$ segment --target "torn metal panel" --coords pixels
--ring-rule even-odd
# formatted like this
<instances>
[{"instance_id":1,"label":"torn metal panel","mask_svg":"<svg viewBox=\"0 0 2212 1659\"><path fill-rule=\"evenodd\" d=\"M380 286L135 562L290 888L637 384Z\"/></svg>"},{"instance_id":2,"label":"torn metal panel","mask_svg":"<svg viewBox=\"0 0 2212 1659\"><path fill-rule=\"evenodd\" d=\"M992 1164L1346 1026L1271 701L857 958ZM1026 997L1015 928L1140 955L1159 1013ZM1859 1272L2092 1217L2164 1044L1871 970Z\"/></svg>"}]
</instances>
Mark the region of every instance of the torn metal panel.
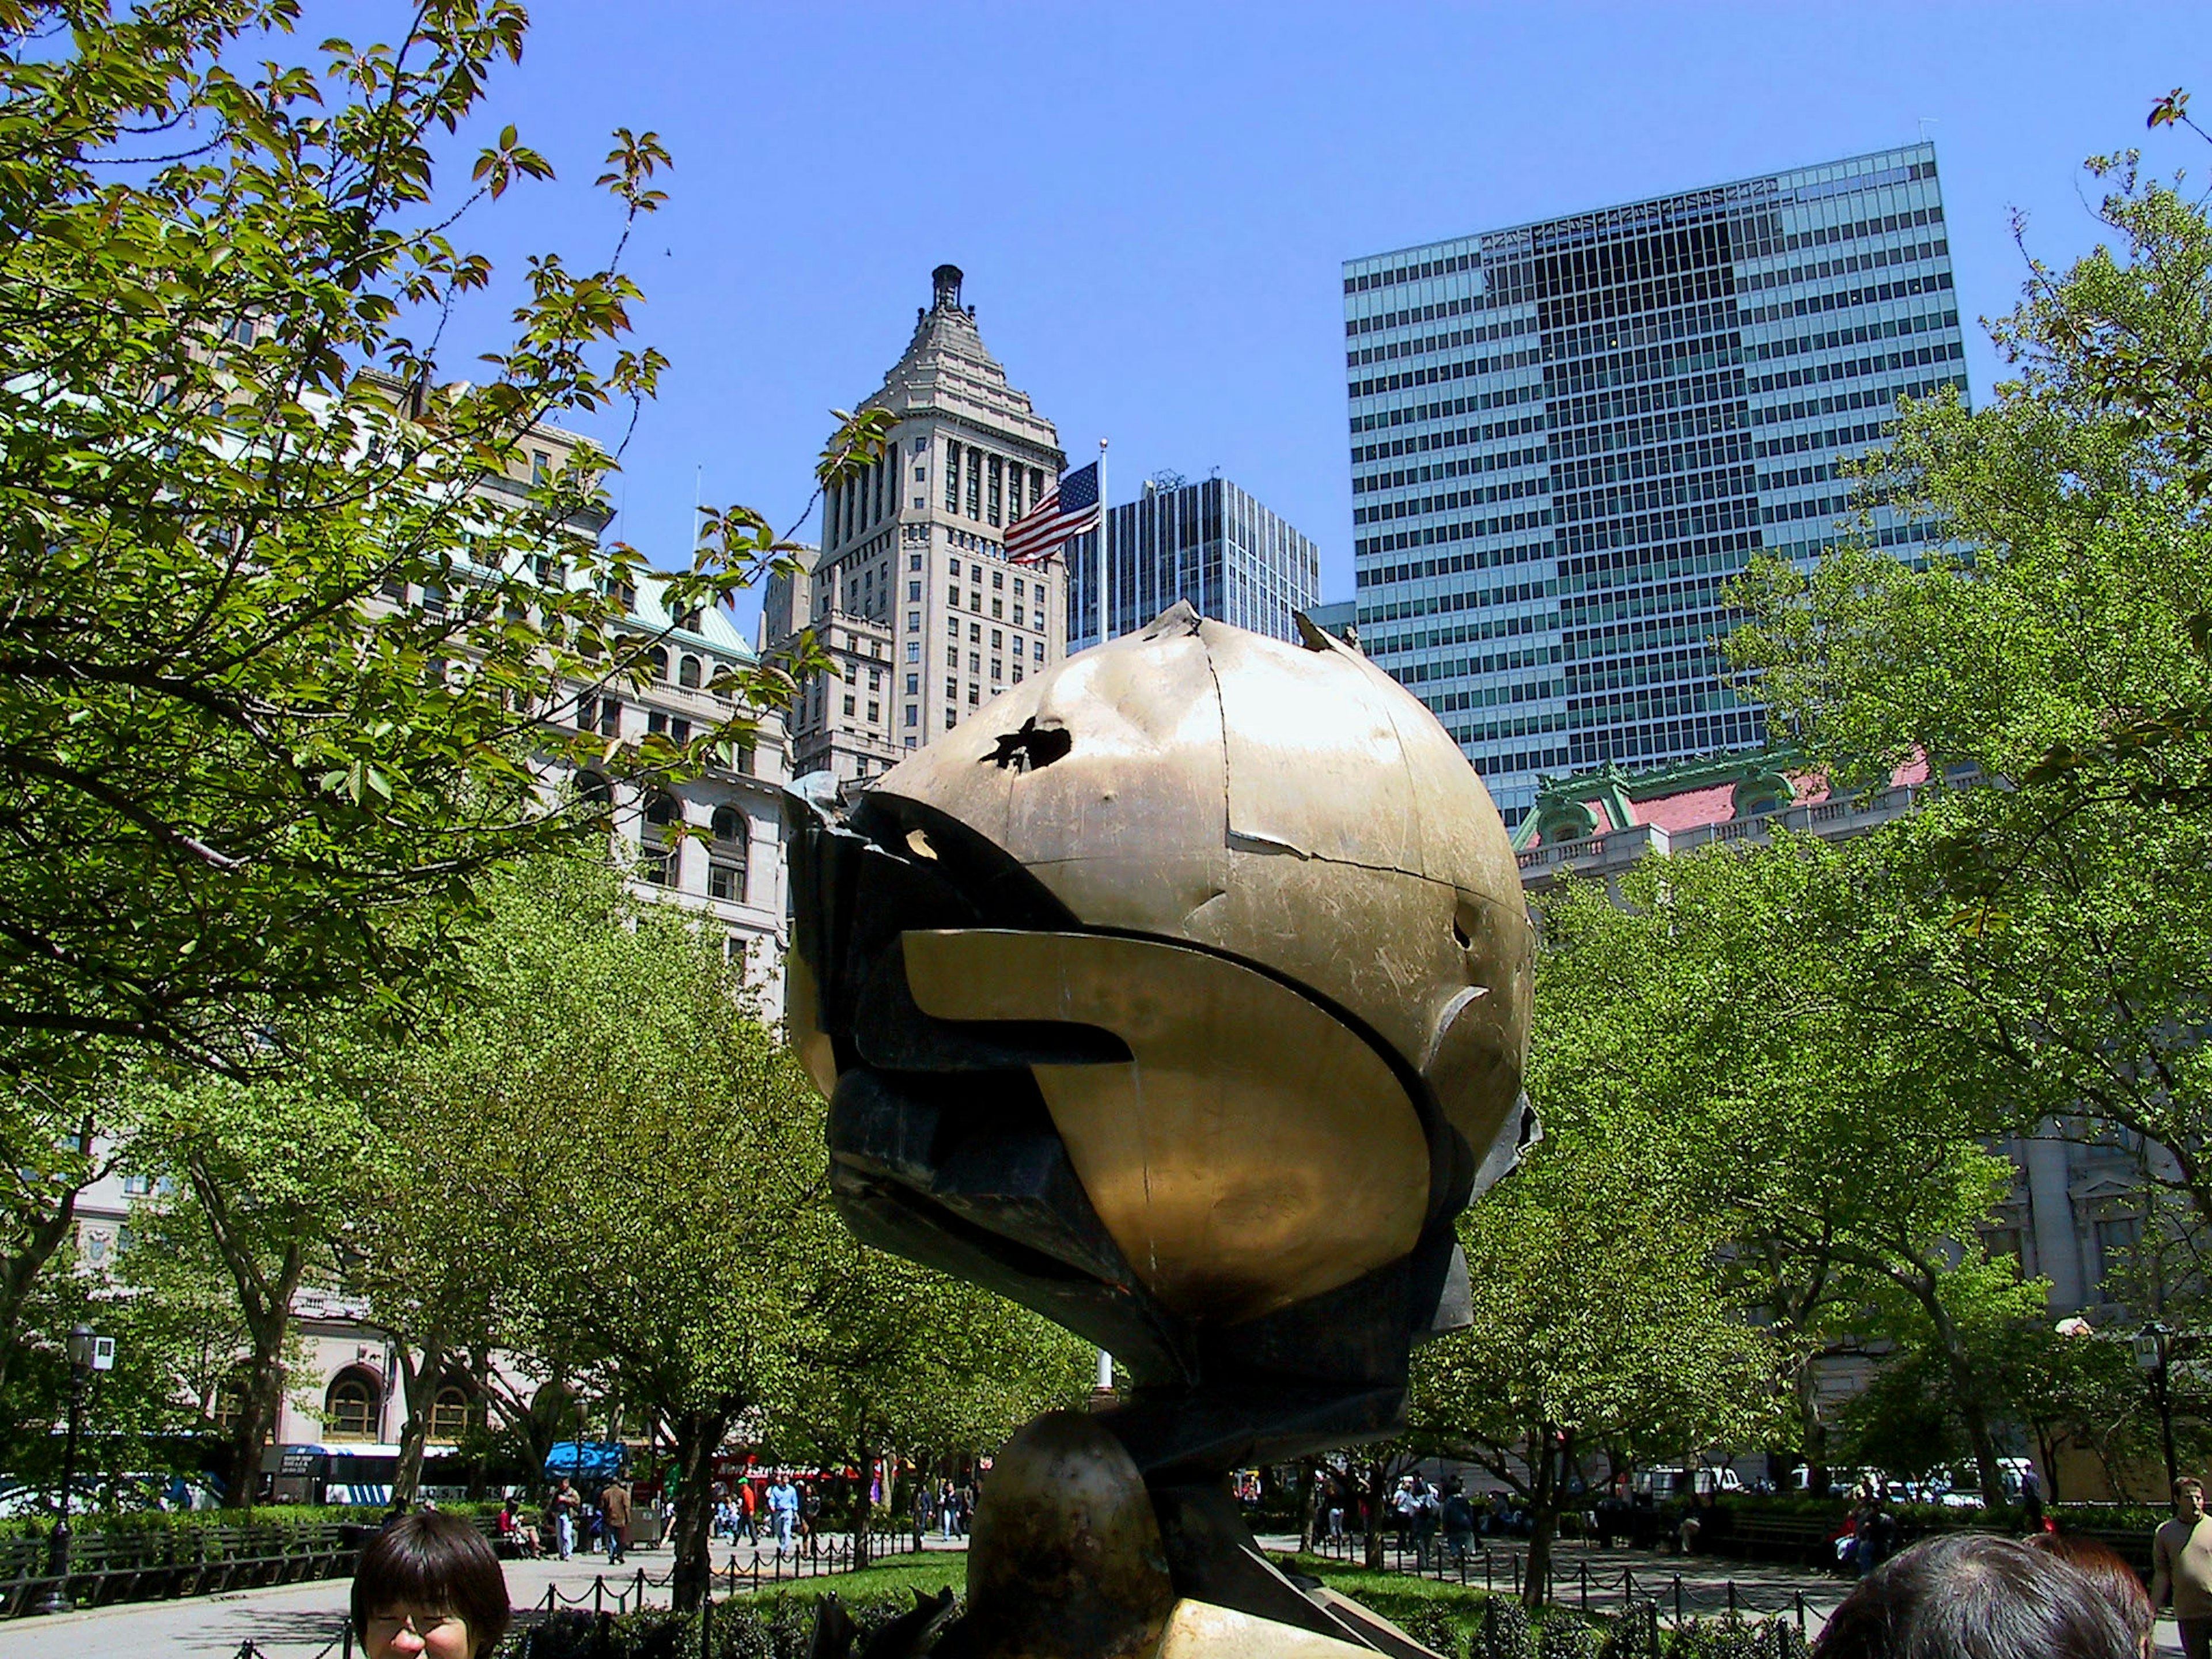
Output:
<instances>
[{"instance_id":1,"label":"torn metal panel","mask_svg":"<svg viewBox=\"0 0 2212 1659\"><path fill-rule=\"evenodd\" d=\"M1129 1063L1036 1066L1033 1073L1092 1205L1149 1291L1172 1312L1230 1323L1296 1303L1349 1282L1412 1249L1429 1211L1430 1159L1418 1112L1394 1071L1353 1031L1288 986L1224 957L1166 942L1098 935L967 930L904 935L908 977L916 1005L934 1018L963 1022L1054 1021L1109 1030L1129 1048Z\"/></svg>"}]
</instances>

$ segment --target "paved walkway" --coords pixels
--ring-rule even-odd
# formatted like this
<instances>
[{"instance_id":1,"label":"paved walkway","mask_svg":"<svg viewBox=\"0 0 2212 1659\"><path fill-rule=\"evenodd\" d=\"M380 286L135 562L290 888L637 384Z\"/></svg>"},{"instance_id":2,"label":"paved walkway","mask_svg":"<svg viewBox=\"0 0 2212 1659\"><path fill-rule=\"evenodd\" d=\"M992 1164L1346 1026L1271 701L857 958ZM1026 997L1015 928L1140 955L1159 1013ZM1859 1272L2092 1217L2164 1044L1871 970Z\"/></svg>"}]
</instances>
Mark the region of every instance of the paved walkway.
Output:
<instances>
[{"instance_id":1,"label":"paved walkway","mask_svg":"<svg viewBox=\"0 0 2212 1659\"><path fill-rule=\"evenodd\" d=\"M48 1618L18 1619L0 1625L0 1659L131 1659L151 1652L229 1659L250 1639L270 1659L337 1659L351 1581L337 1579L164 1602L130 1604ZM1555 1557L1554 1594L1566 1606L1580 1605L1583 1568L1589 1571L1592 1612L1617 1611L1629 1573L1638 1599L1655 1598L1671 1614L1675 1577L1680 1575L1685 1612L1711 1612L1725 1606L1732 1581L1739 1607L1793 1613L1801 1595L1813 1634L1849 1586L1844 1581L1809 1571L1699 1557L1677 1558L1637 1551L1588 1549L1569 1543ZM610 1571L599 1558L506 1564L511 1595L519 1609L542 1605L548 1585L557 1587L562 1601L589 1600L595 1578L605 1577L609 1607L618 1586L635 1586L637 1567L652 1578L666 1576L671 1559L665 1547L634 1552L629 1562ZM1488 1563L1492 1585L1507 1589L1524 1553L1516 1540L1493 1540ZM2172 1622L2160 1621L2157 1652L2178 1659L2181 1650ZM1266 1536L1259 1540L1272 1552L1292 1548L1294 1538ZM713 1559L719 1573L733 1553L718 1543ZM752 1564L750 1548L740 1544L734 1553L743 1571ZM761 1555L763 1577L774 1571L772 1547ZM1480 1559L1470 1564L1469 1583L1483 1583ZM652 1586L647 1599L665 1606L667 1590ZM929 1551L965 1549L933 1538Z\"/></svg>"},{"instance_id":2,"label":"paved walkway","mask_svg":"<svg viewBox=\"0 0 2212 1659\"><path fill-rule=\"evenodd\" d=\"M339 1578L158 1602L128 1603L57 1616L0 1621L0 1659L131 1659L150 1653L230 1657L249 1639L272 1659L311 1659L328 1649L335 1658L347 1613L351 1579ZM665 1578L672 1562L665 1547L634 1551L625 1564L610 1570L600 1557L579 1555L568 1561L505 1562L511 1599L519 1610L542 1606L549 1584L557 1587L563 1602L590 1606L594 1578L605 1577L605 1606L613 1610L617 1590L633 1589L639 1568L651 1579ZM711 1559L719 1575L734 1557L742 1574L750 1571L752 1548L717 1543ZM762 1580L768 1583L778 1570L772 1545L759 1553ZM648 1585L649 1604L667 1606L667 1589ZM930 1539L926 1549L963 1551L966 1546ZM793 1566L787 1559L780 1569L788 1577Z\"/></svg>"}]
</instances>

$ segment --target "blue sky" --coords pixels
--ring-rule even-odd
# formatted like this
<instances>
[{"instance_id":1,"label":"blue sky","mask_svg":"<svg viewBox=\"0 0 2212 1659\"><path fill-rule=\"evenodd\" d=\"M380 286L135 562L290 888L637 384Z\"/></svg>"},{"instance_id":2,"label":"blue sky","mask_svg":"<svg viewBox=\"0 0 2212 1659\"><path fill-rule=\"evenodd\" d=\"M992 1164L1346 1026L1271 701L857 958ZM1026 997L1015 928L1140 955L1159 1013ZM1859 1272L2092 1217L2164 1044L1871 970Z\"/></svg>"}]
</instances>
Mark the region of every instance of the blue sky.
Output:
<instances>
[{"instance_id":1,"label":"blue sky","mask_svg":"<svg viewBox=\"0 0 2212 1659\"><path fill-rule=\"evenodd\" d=\"M2154 95L2197 82L2212 110L2212 15L2204 5L1826 5L984 4L824 5L538 0L525 62L495 82L489 107L555 161L561 181L514 194L469 237L516 280L526 252L556 248L574 264L604 258L613 224L587 189L614 125L657 130L675 156L669 206L641 232L630 266L647 291L638 331L673 361L627 453L617 531L664 562L684 556L695 497L750 503L787 526L805 505L830 410L865 398L902 349L939 261L962 265L985 339L1079 462L1112 439L1112 495L1126 500L1153 471L1231 476L1321 544L1327 598L1352 592L1340 261L1357 255L1874 149L1928 134L1936 143L1963 314L2008 309L2024 276L2012 216L2025 213L2030 251L2063 262L2095 241L2082 156L2140 144L2152 165L2205 173L2212 152L2192 137L2143 131ZM1984 337L1969 325L1969 373L1978 399L1997 374Z\"/></svg>"}]
</instances>

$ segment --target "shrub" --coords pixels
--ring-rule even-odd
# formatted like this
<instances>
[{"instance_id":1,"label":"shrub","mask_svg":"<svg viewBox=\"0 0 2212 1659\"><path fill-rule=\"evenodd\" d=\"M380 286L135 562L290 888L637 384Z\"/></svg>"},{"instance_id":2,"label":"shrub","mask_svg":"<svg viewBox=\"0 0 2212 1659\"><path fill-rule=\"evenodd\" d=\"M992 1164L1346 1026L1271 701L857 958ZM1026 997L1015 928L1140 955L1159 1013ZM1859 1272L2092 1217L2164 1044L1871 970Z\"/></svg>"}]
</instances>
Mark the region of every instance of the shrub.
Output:
<instances>
[{"instance_id":1,"label":"shrub","mask_svg":"<svg viewBox=\"0 0 2212 1659\"><path fill-rule=\"evenodd\" d=\"M1633 1605L1614 1620L1600 1648L1601 1659L1650 1659L1659 1653L1658 1618L1656 1607L1648 1602Z\"/></svg>"},{"instance_id":2,"label":"shrub","mask_svg":"<svg viewBox=\"0 0 2212 1659\"><path fill-rule=\"evenodd\" d=\"M1492 1595L1483 1601L1470 1650L1470 1659L1537 1659L1537 1650L1526 1611L1511 1597Z\"/></svg>"},{"instance_id":3,"label":"shrub","mask_svg":"<svg viewBox=\"0 0 2212 1659\"><path fill-rule=\"evenodd\" d=\"M1541 1626L1539 1647L1540 1659L1600 1659L1602 1640L1598 1630L1577 1615L1558 1610L1547 1619Z\"/></svg>"},{"instance_id":4,"label":"shrub","mask_svg":"<svg viewBox=\"0 0 2212 1659\"><path fill-rule=\"evenodd\" d=\"M564 1609L515 1631L501 1652L505 1659L700 1659L697 1614L680 1616L665 1609L647 1609L602 1620L585 1609ZM710 1613L711 1651L703 1659L807 1659L818 1611L830 1598L827 1595L802 1595L785 1591L717 1601ZM893 1591L841 1602L860 1630L856 1650L864 1651L868 1636L916 1604L912 1593Z\"/></svg>"}]
</instances>

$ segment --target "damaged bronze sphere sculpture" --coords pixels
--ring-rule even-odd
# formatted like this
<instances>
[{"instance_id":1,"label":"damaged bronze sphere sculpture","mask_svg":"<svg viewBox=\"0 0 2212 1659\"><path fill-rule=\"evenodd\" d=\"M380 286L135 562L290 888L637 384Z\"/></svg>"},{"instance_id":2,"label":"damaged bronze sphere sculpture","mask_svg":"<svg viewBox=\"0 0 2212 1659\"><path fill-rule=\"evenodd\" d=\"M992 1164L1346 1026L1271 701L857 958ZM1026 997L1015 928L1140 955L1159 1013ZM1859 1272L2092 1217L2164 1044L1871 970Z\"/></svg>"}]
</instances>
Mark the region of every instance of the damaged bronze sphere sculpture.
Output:
<instances>
[{"instance_id":1,"label":"damaged bronze sphere sculpture","mask_svg":"<svg viewBox=\"0 0 2212 1659\"><path fill-rule=\"evenodd\" d=\"M827 1098L836 1201L861 1239L986 1285L1112 1352L1127 1379L1121 1402L1095 1416L1050 1413L1015 1437L986 1482L971 1548L968 1613L933 1634L938 1654L989 1659L1179 1659L1201 1652L1425 1652L1376 1615L1280 1572L1255 1548L1227 1492L1228 1470L1390 1434L1401 1421L1412 1345L1467 1322L1468 1284L1452 1223L1473 1196L1511 1168L1534 1127L1522 1092L1533 945L1513 853L1484 785L1428 709L1353 649L1305 623L1295 644L1201 618L1181 603L1149 626L1039 673L885 775L844 808L795 793L788 799L794 910L788 1013L792 1037Z\"/></svg>"}]
</instances>

